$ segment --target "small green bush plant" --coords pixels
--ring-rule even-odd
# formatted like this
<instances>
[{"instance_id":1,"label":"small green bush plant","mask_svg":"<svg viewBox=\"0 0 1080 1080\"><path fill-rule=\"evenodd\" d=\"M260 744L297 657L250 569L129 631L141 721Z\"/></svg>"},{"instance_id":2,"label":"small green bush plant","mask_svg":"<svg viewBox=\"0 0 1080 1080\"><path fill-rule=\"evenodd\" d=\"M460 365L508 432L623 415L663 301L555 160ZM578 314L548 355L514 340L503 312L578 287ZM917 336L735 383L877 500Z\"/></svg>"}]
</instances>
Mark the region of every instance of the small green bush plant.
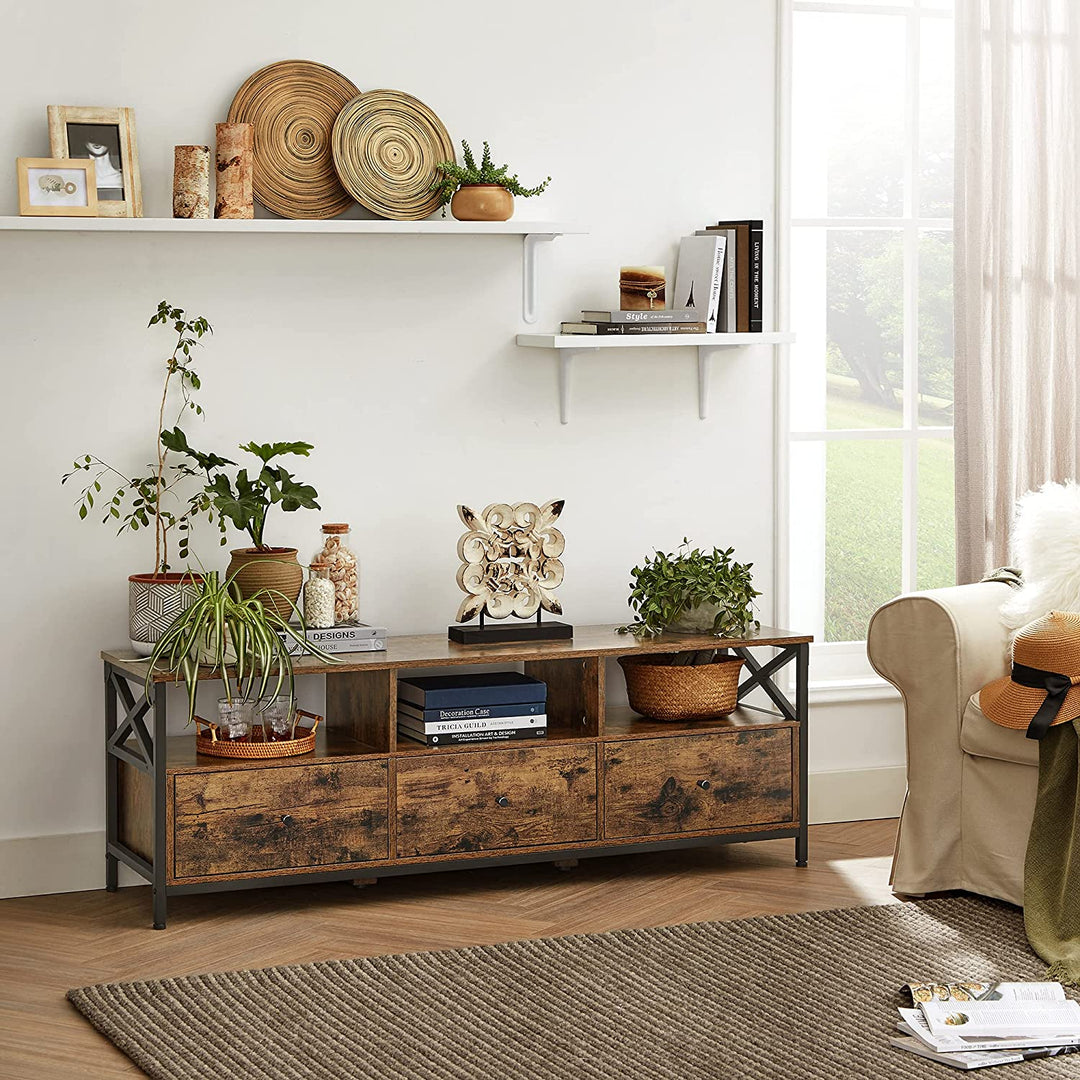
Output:
<instances>
[{"instance_id":1,"label":"small green bush plant","mask_svg":"<svg viewBox=\"0 0 1080 1080\"><path fill-rule=\"evenodd\" d=\"M524 198L533 197L543 192L551 181L551 176L535 187L527 188L521 184L517 175L507 176L508 165L504 164L496 168L493 163L489 143L484 141L481 163L478 167L469 143L462 139L464 165L459 165L453 161L437 163L436 168L442 174L432 183L432 190L438 193L440 206L446 205L460 187L475 185L496 185L504 188L513 195Z\"/></svg>"}]
</instances>

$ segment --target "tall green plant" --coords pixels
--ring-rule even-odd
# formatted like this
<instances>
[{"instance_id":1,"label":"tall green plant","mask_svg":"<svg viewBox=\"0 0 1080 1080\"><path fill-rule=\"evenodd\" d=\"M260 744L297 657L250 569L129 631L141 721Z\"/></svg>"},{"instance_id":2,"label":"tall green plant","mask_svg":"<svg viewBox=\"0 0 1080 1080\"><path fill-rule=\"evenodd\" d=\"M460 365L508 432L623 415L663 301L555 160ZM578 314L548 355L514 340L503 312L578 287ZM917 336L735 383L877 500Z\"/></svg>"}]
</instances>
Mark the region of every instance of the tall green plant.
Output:
<instances>
[{"instance_id":1,"label":"tall green plant","mask_svg":"<svg viewBox=\"0 0 1080 1080\"><path fill-rule=\"evenodd\" d=\"M300 647L300 651L332 664L341 661L306 641L304 623L298 610L290 603L295 625L258 598L243 599L235 582L235 574L223 580L216 571L205 572L197 585L197 597L175 620L155 646L150 658L146 686L149 699L153 673L158 664L182 676L188 696L188 723L194 718L200 664L209 665L214 676L223 679L227 699L262 702L276 697L287 682L290 708L294 699L294 671L289 639ZM268 589L259 594L268 600L283 599L289 603L282 593Z\"/></svg>"},{"instance_id":2,"label":"tall green plant","mask_svg":"<svg viewBox=\"0 0 1080 1080\"><path fill-rule=\"evenodd\" d=\"M155 429L155 461L147 465L144 474L131 476L95 454L87 453L73 462L72 470L61 478L62 485L78 474L89 477L76 502L79 518L85 520L96 505L105 507L102 523L118 522L117 534L153 527L155 536L154 575L168 571L170 534L175 530L179 535L178 554L183 562L190 557L190 529L195 518L204 512L225 531L209 494L204 489L214 470L227 462L215 455L204 455L197 470L186 462L173 463L169 459L170 446L163 433L166 417L175 408L174 430L183 435L178 423L189 409L201 417L203 409L193 398L202 385L191 359L203 336L214 332L204 316L186 317L184 310L162 300L147 326L168 325L175 335L169 355L164 359L164 380ZM176 490L191 476L202 480L198 489L185 498ZM103 486L112 476L121 482L110 498Z\"/></svg>"},{"instance_id":3,"label":"tall green plant","mask_svg":"<svg viewBox=\"0 0 1080 1080\"><path fill-rule=\"evenodd\" d=\"M241 467L233 482L223 470L225 466L237 465L233 461L197 451L189 445L183 432L178 429L162 432L162 441L167 447L190 458L198 469L206 473L208 480L205 493L218 513L229 520L240 530L248 533L254 547L261 551L270 551L264 540L266 518L271 506L280 505L284 512L293 512L302 508L320 509L315 488L300 482L284 467L271 464L275 458L285 455L307 456L314 446L305 442L245 443L239 448L254 455L262 462L259 471L252 475Z\"/></svg>"},{"instance_id":4,"label":"tall green plant","mask_svg":"<svg viewBox=\"0 0 1080 1080\"><path fill-rule=\"evenodd\" d=\"M711 633L720 636L743 634L750 625L759 626L753 615L754 599L761 594L752 587L751 563L742 564L733 560L734 549L688 550L689 542L685 537L677 552L669 554L658 551L631 570L631 590L628 603L637 616L633 624L619 628L620 632L638 635L653 635L663 632L688 611L703 604L716 605L717 609Z\"/></svg>"},{"instance_id":5,"label":"tall green plant","mask_svg":"<svg viewBox=\"0 0 1080 1080\"><path fill-rule=\"evenodd\" d=\"M437 163L436 168L442 174L432 183L432 190L438 194L440 206L447 204L460 186L487 184L502 186L513 195L525 198L537 195L544 191L551 180L550 176L534 188L526 188L520 182L517 175L507 176L508 165L494 166L488 142L484 141L481 164L477 165L469 144L462 139L464 165L458 165L454 160Z\"/></svg>"}]
</instances>

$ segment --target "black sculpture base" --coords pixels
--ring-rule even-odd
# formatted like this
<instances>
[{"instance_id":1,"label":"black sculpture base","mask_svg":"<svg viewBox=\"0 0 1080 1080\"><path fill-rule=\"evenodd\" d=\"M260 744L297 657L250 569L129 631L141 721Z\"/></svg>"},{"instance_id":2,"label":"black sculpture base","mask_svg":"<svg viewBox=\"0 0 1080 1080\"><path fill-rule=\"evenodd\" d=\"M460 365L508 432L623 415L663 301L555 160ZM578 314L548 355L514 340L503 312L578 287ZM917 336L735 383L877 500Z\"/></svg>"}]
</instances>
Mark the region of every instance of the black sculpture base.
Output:
<instances>
[{"instance_id":1,"label":"black sculpture base","mask_svg":"<svg viewBox=\"0 0 1080 1080\"><path fill-rule=\"evenodd\" d=\"M515 642L533 642L547 640L568 640L573 638L573 627L569 624L553 621L521 621L515 620L500 624L456 624L448 627L448 637L450 641L466 645L495 644Z\"/></svg>"}]
</instances>

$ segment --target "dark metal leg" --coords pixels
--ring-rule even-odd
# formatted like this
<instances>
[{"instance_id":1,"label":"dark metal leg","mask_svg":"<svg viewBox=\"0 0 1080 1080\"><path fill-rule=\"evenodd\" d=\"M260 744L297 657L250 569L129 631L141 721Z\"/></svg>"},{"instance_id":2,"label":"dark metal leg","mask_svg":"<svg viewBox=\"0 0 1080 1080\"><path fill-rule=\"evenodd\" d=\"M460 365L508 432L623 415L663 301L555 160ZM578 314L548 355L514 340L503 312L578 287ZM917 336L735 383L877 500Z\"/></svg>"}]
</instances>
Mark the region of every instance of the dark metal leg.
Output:
<instances>
[{"instance_id":1,"label":"dark metal leg","mask_svg":"<svg viewBox=\"0 0 1080 1080\"><path fill-rule=\"evenodd\" d=\"M796 693L795 710L799 725L799 796L800 818L799 832L795 844L795 858L797 867L805 867L808 863L808 741L809 687L809 643L796 646L797 651L796 664Z\"/></svg>"},{"instance_id":2,"label":"dark metal leg","mask_svg":"<svg viewBox=\"0 0 1080 1080\"><path fill-rule=\"evenodd\" d=\"M106 827L105 880L106 891L116 892L118 888L118 860L108 851L108 845L117 841L118 759L110 753L110 742L117 729L117 701L116 692L111 680L112 670L107 662L104 667L105 716L105 775Z\"/></svg>"},{"instance_id":3,"label":"dark metal leg","mask_svg":"<svg viewBox=\"0 0 1080 1080\"><path fill-rule=\"evenodd\" d=\"M152 808L153 830L153 927L156 931L165 929L167 904L166 881L166 684L159 683L154 686L153 710L154 714Z\"/></svg>"}]
</instances>

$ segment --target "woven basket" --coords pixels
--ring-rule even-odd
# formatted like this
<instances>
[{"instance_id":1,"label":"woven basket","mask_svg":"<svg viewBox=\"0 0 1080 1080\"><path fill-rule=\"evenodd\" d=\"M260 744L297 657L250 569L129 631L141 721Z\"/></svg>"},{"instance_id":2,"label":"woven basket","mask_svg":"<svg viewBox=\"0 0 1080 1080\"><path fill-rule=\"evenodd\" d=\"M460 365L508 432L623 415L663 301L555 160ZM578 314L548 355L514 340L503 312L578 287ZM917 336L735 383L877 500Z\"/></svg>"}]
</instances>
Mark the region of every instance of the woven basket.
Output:
<instances>
[{"instance_id":1,"label":"woven basket","mask_svg":"<svg viewBox=\"0 0 1080 1080\"><path fill-rule=\"evenodd\" d=\"M626 679L629 702L632 709L643 716L662 721L681 721L722 717L734 711L738 701L737 695L742 659L735 657L720 657L712 663L695 666L678 666L656 662L656 657L624 656L617 658Z\"/></svg>"},{"instance_id":2,"label":"woven basket","mask_svg":"<svg viewBox=\"0 0 1080 1080\"><path fill-rule=\"evenodd\" d=\"M196 750L200 754L230 758L261 759L298 756L313 751L315 746L315 733L323 718L302 710L297 710L297 717L306 717L313 721L310 727L296 726L294 730L295 738L289 740L269 742L265 740L263 725L257 724L252 726L250 742L217 740L217 725L197 716L194 718L197 725L205 725L208 730L205 734L200 730L196 736Z\"/></svg>"}]
</instances>

